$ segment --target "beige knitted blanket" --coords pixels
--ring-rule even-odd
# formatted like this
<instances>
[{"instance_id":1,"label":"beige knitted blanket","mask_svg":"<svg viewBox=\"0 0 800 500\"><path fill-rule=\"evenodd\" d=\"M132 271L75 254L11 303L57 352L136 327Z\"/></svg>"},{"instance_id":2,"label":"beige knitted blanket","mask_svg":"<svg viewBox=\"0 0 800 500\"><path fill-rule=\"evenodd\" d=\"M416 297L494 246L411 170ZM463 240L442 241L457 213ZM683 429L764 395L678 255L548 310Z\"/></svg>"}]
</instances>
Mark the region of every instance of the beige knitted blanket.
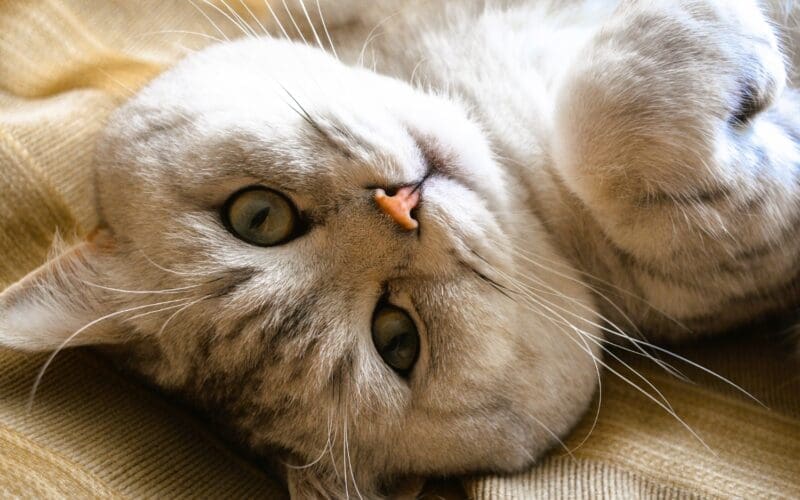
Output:
<instances>
[{"instance_id":1,"label":"beige knitted blanket","mask_svg":"<svg viewBox=\"0 0 800 500\"><path fill-rule=\"evenodd\" d=\"M680 350L682 354L729 378L758 398L764 407L722 381L684 363L674 363L690 380L675 379L638 357L621 357L662 392L672 409L660 407L620 378L606 372L596 405L565 443L537 466L516 476L461 478L464 492L473 498L595 497L800 497L800 363L791 357L788 345L755 333L710 341ZM94 139L110 109L186 51L208 42L202 36L168 31L214 33L207 20L186 1L71 0L0 0L0 289L43 262L56 229L67 235L82 235L96 225L91 186L91 159ZM275 497L285 494L268 473L243 460L214 437L214 432L171 403L119 375L103 361L85 351L64 352L49 371L30 411L25 408L29 390L43 356L0 351L0 496L47 497ZM632 381L645 384L620 362L611 365Z\"/></svg>"}]
</instances>

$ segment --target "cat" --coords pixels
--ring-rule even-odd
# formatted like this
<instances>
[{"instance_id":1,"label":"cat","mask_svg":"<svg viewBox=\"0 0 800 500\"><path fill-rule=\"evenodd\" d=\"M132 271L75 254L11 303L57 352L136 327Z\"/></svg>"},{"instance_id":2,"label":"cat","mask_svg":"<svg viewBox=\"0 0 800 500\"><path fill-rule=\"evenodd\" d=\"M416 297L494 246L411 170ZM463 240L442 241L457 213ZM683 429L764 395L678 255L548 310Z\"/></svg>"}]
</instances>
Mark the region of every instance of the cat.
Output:
<instances>
[{"instance_id":1,"label":"cat","mask_svg":"<svg viewBox=\"0 0 800 500\"><path fill-rule=\"evenodd\" d=\"M431 475L515 471L530 465L572 428L590 404L603 363L602 340L641 347L636 331L668 342L712 334L796 305L800 187L800 102L787 77L787 61L770 15L782 14L787 28L795 8L792 3L718 0L521 1L322 3L326 24L298 25L309 13L300 1L272 34L296 27L291 37L248 36L199 50L157 78L114 113L97 145L96 186L104 226L0 294L0 345L33 352L82 345L113 346L136 373L205 410L256 453L280 458L291 494L296 498L389 495L411 478Z\"/></svg>"}]
</instances>

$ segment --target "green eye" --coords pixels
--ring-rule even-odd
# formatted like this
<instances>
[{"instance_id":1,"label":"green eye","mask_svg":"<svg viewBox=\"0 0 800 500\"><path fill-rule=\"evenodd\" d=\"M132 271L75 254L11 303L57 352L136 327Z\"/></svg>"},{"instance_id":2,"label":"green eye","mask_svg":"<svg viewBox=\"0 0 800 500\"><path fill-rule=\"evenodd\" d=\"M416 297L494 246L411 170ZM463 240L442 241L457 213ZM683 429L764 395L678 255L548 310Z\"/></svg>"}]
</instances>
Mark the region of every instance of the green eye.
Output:
<instances>
[{"instance_id":1,"label":"green eye","mask_svg":"<svg viewBox=\"0 0 800 500\"><path fill-rule=\"evenodd\" d=\"M244 241L254 245L263 246L273 246L284 242L295 234L298 223L297 209L286 197L275 191L262 187L251 187L238 192L231 196L225 204L222 211L223 221L230 232Z\"/></svg>"},{"instance_id":2,"label":"green eye","mask_svg":"<svg viewBox=\"0 0 800 500\"><path fill-rule=\"evenodd\" d=\"M420 341L417 329L411 317L403 309L380 302L373 316L372 331L372 337L375 347L386 364L402 375L406 375L412 368L418 357Z\"/></svg>"}]
</instances>

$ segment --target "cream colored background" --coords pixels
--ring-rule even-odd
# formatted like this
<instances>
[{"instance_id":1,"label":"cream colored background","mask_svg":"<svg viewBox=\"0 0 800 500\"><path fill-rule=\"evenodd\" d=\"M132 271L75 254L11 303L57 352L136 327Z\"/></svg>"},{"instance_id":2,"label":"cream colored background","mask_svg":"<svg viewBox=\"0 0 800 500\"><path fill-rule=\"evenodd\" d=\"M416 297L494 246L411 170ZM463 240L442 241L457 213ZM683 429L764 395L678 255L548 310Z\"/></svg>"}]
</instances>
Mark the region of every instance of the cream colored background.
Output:
<instances>
[{"instance_id":1,"label":"cream colored background","mask_svg":"<svg viewBox=\"0 0 800 500\"><path fill-rule=\"evenodd\" d=\"M206 20L186 1L30 0L0 0L0 289L43 262L56 229L69 237L83 235L96 225L91 182L93 141L109 111L130 93L186 52L207 42L203 37L162 31L190 31L216 35ZM800 497L800 364L790 356L790 344L751 333L696 345L681 352L741 384L767 406L763 408L714 378L676 363L695 383L674 379L634 356L622 357L661 390L696 437L674 418L611 373L603 376L600 418L590 435L595 413L591 412L564 445L567 450L557 448L539 467L515 476L466 478L465 490L475 498L498 497ZM106 362L85 351L64 352L49 371L30 411L26 410L27 395L43 356L0 351L0 496L51 497L174 497L274 497L282 492L267 473L233 453L191 414L118 374ZM618 362L614 367L643 385Z\"/></svg>"}]
</instances>

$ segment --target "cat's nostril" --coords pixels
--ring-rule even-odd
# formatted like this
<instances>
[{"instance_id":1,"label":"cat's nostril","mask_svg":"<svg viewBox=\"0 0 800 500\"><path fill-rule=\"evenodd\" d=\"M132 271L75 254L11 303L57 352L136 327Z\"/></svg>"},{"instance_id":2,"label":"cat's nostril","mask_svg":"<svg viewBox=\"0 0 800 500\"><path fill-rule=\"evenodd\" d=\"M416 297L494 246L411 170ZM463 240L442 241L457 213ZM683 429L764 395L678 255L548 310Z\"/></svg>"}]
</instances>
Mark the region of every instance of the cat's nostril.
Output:
<instances>
[{"instance_id":1,"label":"cat's nostril","mask_svg":"<svg viewBox=\"0 0 800 500\"><path fill-rule=\"evenodd\" d=\"M418 228L419 224L417 220L413 217L412 212L417 206L420 200L420 193L419 186L406 186L394 190L393 195L381 188L374 189L373 197L378 207L404 229L410 231Z\"/></svg>"}]
</instances>

